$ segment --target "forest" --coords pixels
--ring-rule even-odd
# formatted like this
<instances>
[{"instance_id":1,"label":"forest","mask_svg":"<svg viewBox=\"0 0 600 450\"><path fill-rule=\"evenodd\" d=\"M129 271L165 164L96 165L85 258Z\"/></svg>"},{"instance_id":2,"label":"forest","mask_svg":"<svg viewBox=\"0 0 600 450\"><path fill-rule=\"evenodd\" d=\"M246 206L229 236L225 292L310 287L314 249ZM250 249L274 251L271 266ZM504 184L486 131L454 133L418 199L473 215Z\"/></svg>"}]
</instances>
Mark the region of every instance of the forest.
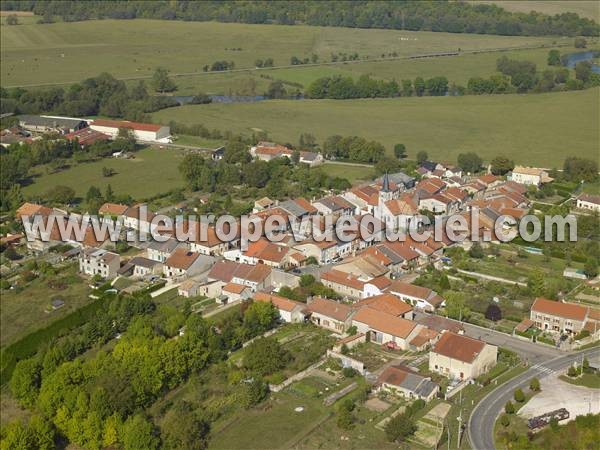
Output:
<instances>
[{"instance_id":1,"label":"forest","mask_svg":"<svg viewBox=\"0 0 600 450\"><path fill-rule=\"evenodd\" d=\"M590 19L582 18L572 12L551 16L534 12L526 13L512 13L492 4L471 4L462 2L386 1L346 1L330 2L308 1L280 2L256 1L180 1L176 2L164 1L17 1L3 1L3 9L32 11L41 17L40 23L52 22L55 15L66 21L77 21L106 18L119 19L133 19L138 18L170 20L235 22L257 24L266 24L270 23L286 25L302 24L320 26L437 31L441 32L539 36L548 35L573 36L596 36L599 32L599 25Z\"/></svg>"}]
</instances>

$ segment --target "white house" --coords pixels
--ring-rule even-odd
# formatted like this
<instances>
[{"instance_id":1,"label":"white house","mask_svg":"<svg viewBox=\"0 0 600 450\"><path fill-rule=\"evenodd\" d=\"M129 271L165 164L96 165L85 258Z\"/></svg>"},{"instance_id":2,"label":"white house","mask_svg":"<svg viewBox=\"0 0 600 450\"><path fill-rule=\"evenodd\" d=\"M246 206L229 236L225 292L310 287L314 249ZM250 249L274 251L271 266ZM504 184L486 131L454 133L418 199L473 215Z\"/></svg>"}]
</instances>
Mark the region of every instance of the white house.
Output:
<instances>
[{"instance_id":1,"label":"white house","mask_svg":"<svg viewBox=\"0 0 600 450\"><path fill-rule=\"evenodd\" d=\"M547 183L553 181L553 179L549 177L548 173L544 169L538 168L520 166L516 166L511 173L507 178L512 181L523 184L528 185L532 185L539 186L542 184Z\"/></svg>"},{"instance_id":2,"label":"white house","mask_svg":"<svg viewBox=\"0 0 600 450\"><path fill-rule=\"evenodd\" d=\"M278 309L281 320L282 320L288 323L297 323L304 322L308 314L305 304L285 298L280 296L269 294L262 292L257 292L254 296L255 301L272 303L274 307Z\"/></svg>"},{"instance_id":3,"label":"white house","mask_svg":"<svg viewBox=\"0 0 600 450\"><path fill-rule=\"evenodd\" d=\"M212 257L193 252L183 248L177 248L164 263L163 270L165 277L170 278L188 277L199 274L208 270L214 261Z\"/></svg>"},{"instance_id":4,"label":"white house","mask_svg":"<svg viewBox=\"0 0 600 450\"><path fill-rule=\"evenodd\" d=\"M588 193L582 193L577 197L576 202L576 207L581 209L585 209L593 211L600 212L600 196L596 195L586 194Z\"/></svg>"},{"instance_id":5,"label":"white house","mask_svg":"<svg viewBox=\"0 0 600 450\"><path fill-rule=\"evenodd\" d=\"M433 311L439 307L445 305L444 299L431 289L399 281L394 281L387 289L386 291L395 295L401 299L417 307L426 311Z\"/></svg>"},{"instance_id":6,"label":"white house","mask_svg":"<svg viewBox=\"0 0 600 450\"><path fill-rule=\"evenodd\" d=\"M103 249L87 248L80 253L79 260L79 266L80 272L90 276L100 275L103 279L110 279L115 277L120 267L120 256L116 254Z\"/></svg>"},{"instance_id":7,"label":"white house","mask_svg":"<svg viewBox=\"0 0 600 450\"><path fill-rule=\"evenodd\" d=\"M474 379L490 370L496 364L498 347L491 345L479 340L462 335L455 334L451 332L444 332L429 354L429 370L435 372L439 373L449 378L454 379L463 380Z\"/></svg>"}]
</instances>

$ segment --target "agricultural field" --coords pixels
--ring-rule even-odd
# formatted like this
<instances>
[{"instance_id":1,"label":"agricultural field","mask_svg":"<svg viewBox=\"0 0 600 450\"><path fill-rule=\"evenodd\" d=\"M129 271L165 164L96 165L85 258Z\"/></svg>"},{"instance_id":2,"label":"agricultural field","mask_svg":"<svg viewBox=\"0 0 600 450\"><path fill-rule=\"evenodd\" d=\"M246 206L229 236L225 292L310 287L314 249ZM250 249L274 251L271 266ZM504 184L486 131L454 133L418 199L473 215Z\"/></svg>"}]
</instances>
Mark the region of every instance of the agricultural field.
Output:
<instances>
[{"instance_id":1,"label":"agricultural field","mask_svg":"<svg viewBox=\"0 0 600 450\"><path fill-rule=\"evenodd\" d=\"M233 131L248 134L257 129L267 131L271 139L282 142L296 141L301 133L313 133L320 142L333 134L358 135L383 143L390 151L395 143L402 142L407 146L409 157L414 157L419 150L426 150L433 159L454 162L459 153L473 151L489 162L496 155L503 154L521 163L550 167L561 167L565 156L572 154L593 159L597 158L597 125L600 119L600 88L590 90L530 95L511 95L344 100L286 100L253 103L190 105L163 110L153 114L154 121L164 123L173 120L187 124L200 123L210 128L219 128L226 124Z\"/></svg>"},{"instance_id":2,"label":"agricultural field","mask_svg":"<svg viewBox=\"0 0 600 450\"><path fill-rule=\"evenodd\" d=\"M145 148L135 153L135 159L108 158L88 163L79 163L57 173L46 173L45 167L36 168L36 175L33 179L33 183L23 188L25 196L34 198L38 195L42 195L56 185L64 185L73 188L78 196L84 197L90 186L97 186L103 193L109 183L116 195L128 194L137 199L145 199L170 190L183 187L184 183L178 168L185 152L180 150L152 148ZM102 167L114 169L116 173L109 177L104 177L102 173Z\"/></svg>"},{"instance_id":3,"label":"agricultural field","mask_svg":"<svg viewBox=\"0 0 600 450\"><path fill-rule=\"evenodd\" d=\"M149 78L157 66L164 66L172 72L211 77L203 72L203 66L219 60L233 61L236 68L253 68L257 59L273 58L276 66L289 65L291 55L303 58L316 54L320 61L329 61L332 53L358 53L361 58L378 58L383 51L401 56L460 50L464 51L545 45L551 45L559 38L479 35L388 30L297 26L232 24L205 22L140 20L109 20L46 24L25 23L15 26L3 25L0 29L2 66L1 70L2 82L5 87L34 85L69 84L105 71L121 78Z\"/></svg>"},{"instance_id":4,"label":"agricultural field","mask_svg":"<svg viewBox=\"0 0 600 450\"><path fill-rule=\"evenodd\" d=\"M3 347L21 337L54 321L67 315L77 309L85 305L90 301L88 297L90 290L86 283L78 275L77 266L73 265L62 270L56 275L49 277L37 278L27 283L21 288L3 292L1 298L1 308L0 345ZM50 301L55 297L60 297L65 303L63 307L57 310L50 310Z\"/></svg>"},{"instance_id":5,"label":"agricultural field","mask_svg":"<svg viewBox=\"0 0 600 450\"><path fill-rule=\"evenodd\" d=\"M600 20L600 6L597 1L591 0L554 0L550 1L544 0L525 0L495 1L485 0L483 1L474 1L471 3L493 3L511 12L517 12L528 13L531 11L536 11L540 13L552 15L570 12L578 14L579 16L588 18L596 21Z\"/></svg>"},{"instance_id":6,"label":"agricultural field","mask_svg":"<svg viewBox=\"0 0 600 450\"><path fill-rule=\"evenodd\" d=\"M345 178L352 183L369 180L373 178L375 175L373 168L367 165L363 166L332 162L324 162L324 165L320 166L324 172L333 177L338 177Z\"/></svg>"}]
</instances>

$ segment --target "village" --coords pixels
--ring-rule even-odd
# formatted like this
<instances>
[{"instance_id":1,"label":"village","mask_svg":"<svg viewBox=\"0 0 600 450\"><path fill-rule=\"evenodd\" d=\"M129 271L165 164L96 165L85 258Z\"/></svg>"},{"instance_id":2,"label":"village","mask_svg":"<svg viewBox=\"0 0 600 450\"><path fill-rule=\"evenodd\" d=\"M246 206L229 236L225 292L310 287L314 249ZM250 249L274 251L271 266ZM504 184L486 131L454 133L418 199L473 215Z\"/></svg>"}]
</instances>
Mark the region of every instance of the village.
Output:
<instances>
[{"instance_id":1,"label":"village","mask_svg":"<svg viewBox=\"0 0 600 450\"><path fill-rule=\"evenodd\" d=\"M278 312L280 327L273 334L284 336L295 330L305 337L315 333L333 338L311 364L286 379L273 379L270 388L273 393L323 372L326 379L336 372L329 366L364 377L362 382L346 383L340 397L364 384L374 386L367 408L381 412L417 399L431 406L417 423L418 430L413 439L425 447L439 443L443 428L434 424L446 421L456 395L469 392L469 386L485 386L508 374L511 364L524 368L535 363L536 346L557 353L580 349L600 338L600 310L595 302L600 283L597 277L589 280L581 269L566 267L562 273L570 292L559 292L560 298L548 299L539 294L532 302L502 300L501 305L520 306L510 319L500 316L499 299L507 290L530 284L532 280L477 270L504 257L513 246L504 239L532 209L531 191L553 182L547 170L517 166L505 176L486 174L472 175L455 166L426 160L420 162L413 177L403 172L383 174L375 180L320 198L291 198L281 202L265 197L256 199L250 217L263 223L275 215L290 220L369 217L375 225L377 239L366 241L359 236L350 241L316 238L335 231L323 229L321 236L312 236L308 228L300 229L300 241L288 225L278 230L286 236L274 243L263 237L244 246L239 236L226 242L218 237L215 226L209 226L205 238L181 242L171 235L174 230L152 224L155 213L139 214L148 205L104 203L97 210L102 219L123 223L119 242L96 237L90 224L82 240L60 238L57 223L82 220L81 214L28 202L16 210L16 219L39 216L55 225L35 239L26 239L24 233L5 235L2 244L27 249L27 253L62 264L75 264L80 274L92 287L122 293L149 292L154 299L166 298L175 305L187 301L193 312L208 317L221 315L253 302L271 303ZM19 126L3 132L2 143L29 142L48 132L57 133L84 146L99 140L111 140L128 130L138 143L163 147L171 142L169 126L97 119L90 121L50 116L20 116ZM473 212L477 210L480 229L457 229L460 240L440 239L389 241L384 236L385 230L407 231L420 216L446 218L458 214L470 225ZM472 302L442 295L451 283L454 288L470 295L472 282L495 286L480 315ZM248 150L253 158L266 161L284 157L293 158L295 151L277 143L260 142ZM577 215L600 212L600 197L583 193L574 198L572 209ZM119 251L125 234L130 230L152 232L171 237L159 240L128 242L124 253ZM297 163L318 166L325 160L319 152L298 151ZM541 250L522 246L517 253L530 253L530 259L541 258ZM598 370L598 357L586 361L586 370ZM223 157L223 147L207 153L214 161ZM51 310L65 306L62 297L55 297ZM381 428L406 406L381 419ZM457 263L470 256L472 261L467 271ZM512 218L499 229L495 223L501 216Z\"/></svg>"}]
</instances>

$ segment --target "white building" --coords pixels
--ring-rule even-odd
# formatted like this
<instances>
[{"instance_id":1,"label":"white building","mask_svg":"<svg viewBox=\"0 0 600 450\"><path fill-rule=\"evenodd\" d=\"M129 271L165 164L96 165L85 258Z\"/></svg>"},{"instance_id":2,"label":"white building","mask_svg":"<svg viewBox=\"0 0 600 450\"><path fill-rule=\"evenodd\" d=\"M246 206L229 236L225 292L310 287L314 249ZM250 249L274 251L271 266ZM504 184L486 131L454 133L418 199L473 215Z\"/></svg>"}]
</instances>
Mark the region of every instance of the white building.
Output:
<instances>
[{"instance_id":1,"label":"white building","mask_svg":"<svg viewBox=\"0 0 600 450\"><path fill-rule=\"evenodd\" d=\"M529 167L520 166L516 166L508 177L509 180L522 184L539 186L544 183L547 183L553 181L553 179L549 177L548 173L544 169Z\"/></svg>"},{"instance_id":2,"label":"white building","mask_svg":"<svg viewBox=\"0 0 600 450\"><path fill-rule=\"evenodd\" d=\"M120 256L116 254L103 249L89 248L81 251L79 258L79 264L80 272L90 276L98 275L105 279L110 279L115 277L120 267Z\"/></svg>"},{"instance_id":3,"label":"white building","mask_svg":"<svg viewBox=\"0 0 600 450\"><path fill-rule=\"evenodd\" d=\"M148 142L171 143L170 127L157 124L137 123L138 122L96 119L90 123L90 128L108 135L114 139L118 136L119 129L126 129L131 130L136 141Z\"/></svg>"},{"instance_id":4,"label":"white building","mask_svg":"<svg viewBox=\"0 0 600 450\"><path fill-rule=\"evenodd\" d=\"M474 379L490 370L496 364L498 347L486 343L463 335L455 334L451 332L444 332L439 340L429 354L429 370L435 372L439 373L451 379L465 380Z\"/></svg>"},{"instance_id":5,"label":"white building","mask_svg":"<svg viewBox=\"0 0 600 450\"><path fill-rule=\"evenodd\" d=\"M577 197L576 202L576 206L577 208L600 212L600 196L596 195L586 194L588 193L582 193Z\"/></svg>"}]
</instances>

